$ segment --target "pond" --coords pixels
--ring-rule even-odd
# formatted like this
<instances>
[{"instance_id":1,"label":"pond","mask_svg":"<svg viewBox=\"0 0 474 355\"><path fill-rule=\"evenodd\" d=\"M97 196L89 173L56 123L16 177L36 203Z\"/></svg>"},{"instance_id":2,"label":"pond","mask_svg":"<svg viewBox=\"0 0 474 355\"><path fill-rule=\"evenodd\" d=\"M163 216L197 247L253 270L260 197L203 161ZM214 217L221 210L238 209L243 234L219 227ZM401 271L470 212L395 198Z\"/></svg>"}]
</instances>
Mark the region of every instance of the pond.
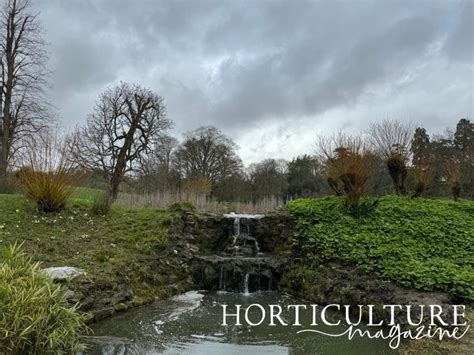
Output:
<instances>
[{"instance_id":1,"label":"pond","mask_svg":"<svg viewBox=\"0 0 474 355\"><path fill-rule=\"evenodd\" d=\"M267 322L255 327L247 325L235 326L235 318L229 319L227 327L222 325L223 315L222 305L227 305L230 313L235 313L235 305L246 307L257 303L263 305L278 304L282 306L293 304L309 304L285 294L274 292L258 292L249 294L222 292L202 292L192 291L168 300L137 308L114 316L93 325L94 335L86 340L90 348L83 354L263 354L395 354L395 351L390 349L386 340L355 337L351 341L345 337L333 337L312 333L296 333L299 327L287 326L269 326ZM345 328L331 328L321 325L317 329L333 333L343 332ZM312 317L306 313L302 313L300 322L304 325L305 317ZM329 316L335 317L335 313Z\"/></svg>"}]
</instances>

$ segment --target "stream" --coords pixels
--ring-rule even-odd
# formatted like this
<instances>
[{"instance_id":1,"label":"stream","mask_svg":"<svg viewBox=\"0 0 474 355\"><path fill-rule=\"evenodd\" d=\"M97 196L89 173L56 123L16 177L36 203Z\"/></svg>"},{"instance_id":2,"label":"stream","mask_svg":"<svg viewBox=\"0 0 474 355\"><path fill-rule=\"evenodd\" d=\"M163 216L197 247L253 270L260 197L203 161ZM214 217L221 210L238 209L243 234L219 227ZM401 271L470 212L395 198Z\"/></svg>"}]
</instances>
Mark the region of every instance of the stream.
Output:
<instances>
[{"instance_id":1,"label":"stream","mask_svg":"<svg viewBox=\"0 0 474 355\"><path fill-rule=\"evenodd\" d=\"M393 354L398 353L389 348L386 340L361 338L357 337L349 341L346 337L333 337L312 333L295 334L299 327L278 325L270 327L266 321L260 326L252 327L245 323L236 327L234 318L230 319L227 326L222 325L223 314L222 305L226 304L230 313L234 313L236 303L244 307L257 303L262 305L277 304L284 306L290 304L308 304L308 303L278 292L257 292L248 294L225 292L192 291L167 300L144 306L111 317L93 325L94 336L87 338L88 349L82 354L257 354ZM345 328L319 325L319 330L335 333L343 332ZM303 325L311 315L303 312L300 320ZM335 319L335 314L329 315Z\"/></svg>"}]
</instances>

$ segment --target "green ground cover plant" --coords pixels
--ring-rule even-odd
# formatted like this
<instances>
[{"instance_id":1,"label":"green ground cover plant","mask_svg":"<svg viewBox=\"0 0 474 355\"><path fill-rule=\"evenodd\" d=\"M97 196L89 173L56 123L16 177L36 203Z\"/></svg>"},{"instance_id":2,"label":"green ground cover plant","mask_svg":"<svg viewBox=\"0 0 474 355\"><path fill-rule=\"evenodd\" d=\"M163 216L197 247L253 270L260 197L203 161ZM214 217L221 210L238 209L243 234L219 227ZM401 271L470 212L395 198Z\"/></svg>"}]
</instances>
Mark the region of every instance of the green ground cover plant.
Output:
<instances>
[{"instance_id":1,"label":"green ground cover plant","mask_svg":"<svg viewBox=\"0 0 474 355\"><path fill-rule=\"evenodd\" d=\"M355 265L359 271L374 274L383 279L393 281L400 285L423 290L440 290L474 302L474 202L464 200L456 203L452 201L423 199L411 200L407 198L391 196L381 197L372 209L368 209L365 213L355 214L345 208L341 198L330 196L319 199L303 199L292 201L286 206L296 218L298 231L297 236L299 245L309 254L323 261L336 260ZM366 198L365 203L370 205L376 198Z\"/></svg>"}]
</instances>

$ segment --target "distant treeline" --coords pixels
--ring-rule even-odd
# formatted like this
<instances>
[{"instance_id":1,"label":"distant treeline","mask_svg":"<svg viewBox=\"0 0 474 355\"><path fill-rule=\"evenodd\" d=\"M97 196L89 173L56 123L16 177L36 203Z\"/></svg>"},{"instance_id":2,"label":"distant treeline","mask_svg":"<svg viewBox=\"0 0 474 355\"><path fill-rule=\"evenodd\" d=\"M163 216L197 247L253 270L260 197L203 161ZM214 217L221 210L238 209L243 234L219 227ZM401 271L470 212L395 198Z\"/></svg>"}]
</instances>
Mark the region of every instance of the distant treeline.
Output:
<instances>
[{"instance_id":1,"label":"distant treeline","mask_svg":"<svg viewBox=\"0 0 474 355\"><path fill-rule=\"evenodd\" d=\"M121 188L130 192L150 193L172 191L185 191L207 196L217 201L255 202L271 197L287 200L303 197L318 197L333 193L344 194L344 189L351 189L350 182L343 175L350 176L363 165L366 173L362 174L363 184L361 194L375 195L396 194L414 197L451 197L458 188L458 197L474 199L474 124L467 119L461 119L454 129L447 129L445 133L430 136L423 127L415 127L395 121L386 121L372 124L368 132L357 137L341 134L330 137L320 137L316 139L314 147L308 147L308 154L296 157L290 161L269 159L244 167L238 154L236 144L214 127L202 127L187 134L181 142L168 135L161 135L150 154L144 159L136 173L126 179ZM100 178L92 174L87 183L92 186L102 186ZM354 156L356 152L359 159L348 161L347 156Z\"/></svg>"}]
</instances>

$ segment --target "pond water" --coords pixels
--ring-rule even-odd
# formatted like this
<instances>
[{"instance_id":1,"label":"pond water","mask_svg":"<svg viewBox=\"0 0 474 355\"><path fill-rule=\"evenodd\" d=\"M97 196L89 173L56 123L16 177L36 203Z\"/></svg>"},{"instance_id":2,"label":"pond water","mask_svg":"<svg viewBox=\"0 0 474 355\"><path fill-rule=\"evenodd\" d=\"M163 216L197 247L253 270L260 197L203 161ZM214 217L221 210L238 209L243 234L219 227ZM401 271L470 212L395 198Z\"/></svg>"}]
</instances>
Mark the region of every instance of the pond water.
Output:
<instances>
[{"instance_id":1,"label":"pond water","mask_svg":"<svg viewBox=\"0 0 474 355\"><path fill-rule=\"evenodd\" d=\"M333 337L311 333L296 333L298 327L286 326L269 326L267 320L260 326L253 327L246 325L235 326L235 318L229 318L227 327L222 325L223 316L222 305L228 305L229 313L235 313L235 305L239 304L245 307L257 303L262 305L277 304L284 306L290 304L308 304L289 296L276 292L258 292L247 295L238 293L216 292L202 292L192 291L168 300L141 307L119 314L93 325L94 335L87 339L88 349L84 354L258 354L390 354L397 353L388 347L387 341L356 337L350 341L345 337ZM318 326L318 330L327 330L332 333L344 331L344 327L339 328ZM305 317L311 318L310 314L302 312L300 322L305 325ZM308 324L312 321L308 319Z\"/></svg>"}]
</instances>

